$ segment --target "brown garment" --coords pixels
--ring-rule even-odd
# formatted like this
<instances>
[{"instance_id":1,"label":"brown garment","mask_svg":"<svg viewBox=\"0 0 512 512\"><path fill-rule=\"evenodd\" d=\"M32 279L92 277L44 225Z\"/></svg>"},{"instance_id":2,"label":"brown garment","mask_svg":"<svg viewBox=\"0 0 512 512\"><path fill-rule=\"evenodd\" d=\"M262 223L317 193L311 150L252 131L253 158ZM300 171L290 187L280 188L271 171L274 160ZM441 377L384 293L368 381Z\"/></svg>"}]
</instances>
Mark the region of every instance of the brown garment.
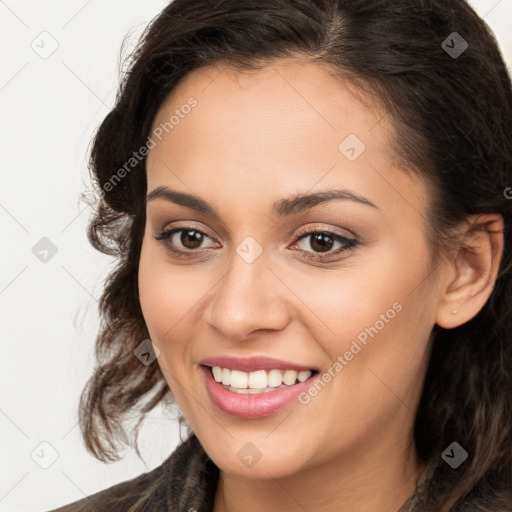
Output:
<instances>
[{"instance_id":1,"label":"brown garment","mask_svg":"<svg viewBox=\"0 0 512 512\"><path fill-rule=\"evenodd\" d=\"M133 509L142 512L212 512L219 473L218 469L204 451L196 436L194 434L185 442L178 446L174 452L158 467L133 479L120 483L85 498L49 512L129 512ZM415 491L397 512L408 512L414 510L423 510ZM425 472L420 476L420 481L425 478Z\"/></svg>"},{"instance_id":2,"label":"brown garment","mask_svg":"<svg viewBox=\"0 0 512 512\"><path fill-rule=\"evenodd\" d=\"M142 512L212 512L219 471L205 452L194 434L185 442L179 445L176 449L162 464L151 471L134 478L98 492L88 497L47 512L129 512L133 506L138 505L133 509Z\"/></svg>"}]
</instances>

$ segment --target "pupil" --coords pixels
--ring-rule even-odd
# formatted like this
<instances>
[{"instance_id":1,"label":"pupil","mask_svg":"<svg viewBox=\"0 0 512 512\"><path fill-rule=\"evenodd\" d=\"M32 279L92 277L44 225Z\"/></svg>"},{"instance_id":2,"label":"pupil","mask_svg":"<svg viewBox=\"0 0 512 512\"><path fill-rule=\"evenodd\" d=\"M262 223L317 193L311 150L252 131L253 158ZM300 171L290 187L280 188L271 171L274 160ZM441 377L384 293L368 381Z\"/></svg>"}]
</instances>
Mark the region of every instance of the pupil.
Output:
<instances>
[{"instance_id":1,"label":"pupil","mask_svg":"<svg viewBox=\"0 0 512 512\"><path fill-rule=\"evenodd\" d=\"M312 248L321 252L326 252L332 248L332 238L328 235L324 233L320 233L315 235L314 236L312 241L310 244Z\"/></svg>"},{"instance_id":2,"label":"pupil","mask_svg":"<svg viewBox=\"0 0 512 512\"><path fill-rule=\"evenodd\" d=\"M202 234L194 230L189 230L187 231L183 231L181 238L183 245L189 248L196 248L200 246L202 241Z\"/></svg>"}]
</instances>

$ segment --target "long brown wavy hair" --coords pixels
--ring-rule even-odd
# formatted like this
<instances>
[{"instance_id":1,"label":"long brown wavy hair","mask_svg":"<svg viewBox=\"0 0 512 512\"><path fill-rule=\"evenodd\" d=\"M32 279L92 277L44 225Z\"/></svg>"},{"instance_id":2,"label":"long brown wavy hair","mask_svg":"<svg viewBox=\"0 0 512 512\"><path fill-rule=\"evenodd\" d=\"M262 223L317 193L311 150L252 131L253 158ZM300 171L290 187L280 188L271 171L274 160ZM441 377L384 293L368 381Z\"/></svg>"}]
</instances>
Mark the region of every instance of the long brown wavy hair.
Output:
<instances>
[{"instance_id":1,"label":"long brown wavy hair","mask_svg":"<svg viewBox=\"0 0 512 512\"><path fill-rule=\"evenodd\" d=\"M414 432L417 453L429 477L422 491L422 505L414 508L416 512L462 510L467 500L478 497L479 511L512 511L512 279L511 268L512 246L512 85L493 33L464 0L175 0L150 23L129 59L114 106L98 128L92 144L90 167L97 199L87 234L94 248L117 258L117 265L107 279L99 305L102 321L96 341L97 367L82 393L79 412L80 423L87 450L102 462L117 460L120 446L137 446L137 435L145 414L160 403L173 404L172 396L158 364L143 365L133 352L149 335L140 307L137 283L138 266L145 222L146 171L144 158L131 163L130 171L111 187L113 177L146 142L159 106L188 73L202 66L220 63L235 69L258 69L281 57L299 56L320 64L372 95L386 108L397 132L393 151L407 169L418 174L433 187L429 205L428 226L433 261L444 253L450 242L449 229L475 213L501 213L505 222L505 245L498 276L489 300L474 318L453 330L434 326L435 336ZM470 454L468 460L454 471L441 457L442 451L455 440ZM450 55L442 41L457 31L469 45L460 56ZM127 435L126 421L134 410L138 419L132 438ZM483 224L472 229L488 229Z\"/></svg>"}]
</instances>

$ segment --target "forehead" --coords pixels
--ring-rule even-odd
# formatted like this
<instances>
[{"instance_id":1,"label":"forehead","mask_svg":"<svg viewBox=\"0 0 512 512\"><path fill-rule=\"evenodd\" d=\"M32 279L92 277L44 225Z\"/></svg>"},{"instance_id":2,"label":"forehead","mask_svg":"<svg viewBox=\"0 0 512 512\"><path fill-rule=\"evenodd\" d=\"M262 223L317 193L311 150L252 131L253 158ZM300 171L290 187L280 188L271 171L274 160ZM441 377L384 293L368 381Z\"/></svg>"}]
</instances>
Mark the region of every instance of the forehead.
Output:
<instances>
[{"instance_id":1,"label":"forehead","mask_svg":"<svg viewBox=\"0 0 512 512\"><path fill-rule=\"evenodd\" d=\"M284 132L279 135L293 139L308 137L315 133L320 137L328 136L335 139L344 134L354 132L367 141L387 143L384 136L393 137L393 131L385 118L385 112L375 99L363 93L346 80L335 78L329 73L328 67L301 60L282 59L260 69L252 70L235 70L224 65L210 66L197 69L185 76L164 102L159 111L154 122L154 127L168 120L173 111L186 104L191 95L198 100L198 107L190 117L228 133L230 128L232 133L241 125L247 126L250 121L255 131L263 129L273 132L293 125L293 131ZM371 133L378 123L381 129Z\"/></svg>"},{"instance_id":2,"label":"forehead","mask_svg":"<svg viewBox=\"0 0 512 512\"><path fill-rule=\"evenodd\" d=\"M397 194L410 194L413 201L423 194L422 183L403 173L395 164L391 148L395 133L389 118L377 103L347 82L334 77L323 67L305 61L281 60L258 70L240 71L221 66L213 66L197 69L185 77L162 105L153 123L153 130L167 126L161 133L161 139L148 155L148 189L168 184L182 190L184 184L193 185L194 193L207 197L227 186L244 193L250 189L268 195L271 190L290 192L311 189L316 182L321 186L344 186L373 197L380 195L392 206ZM186 107L192 97L197 104L193 109ZM174 122L169 127L169 119L174 115Z\"/></svg>"}]
</instances>

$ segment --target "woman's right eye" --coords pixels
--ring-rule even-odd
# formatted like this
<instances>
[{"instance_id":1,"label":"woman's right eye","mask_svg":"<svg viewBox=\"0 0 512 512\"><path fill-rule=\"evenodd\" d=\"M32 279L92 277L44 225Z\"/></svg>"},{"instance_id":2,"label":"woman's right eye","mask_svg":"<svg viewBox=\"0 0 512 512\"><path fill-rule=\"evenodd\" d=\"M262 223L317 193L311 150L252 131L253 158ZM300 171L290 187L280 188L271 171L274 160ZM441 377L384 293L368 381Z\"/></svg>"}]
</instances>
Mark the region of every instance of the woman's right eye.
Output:
<instances>
[{"instance_id":1,"label":"woman's right eye","mask_svg":"<svg viewBox=\"0 0 512 512\"><path fill-rule=\"evenodd\" d=\"M203 250L202 243L207 239L212 239L205 233L195 228L181 227L178 227L170 229L165 229L153 237L158 241L162 241L167 248L172 252L179 255L189 255ZM181 245L182 248L178 247ZM181 234L177 236L180 232Z\"/></svg>"}]
</instances>

